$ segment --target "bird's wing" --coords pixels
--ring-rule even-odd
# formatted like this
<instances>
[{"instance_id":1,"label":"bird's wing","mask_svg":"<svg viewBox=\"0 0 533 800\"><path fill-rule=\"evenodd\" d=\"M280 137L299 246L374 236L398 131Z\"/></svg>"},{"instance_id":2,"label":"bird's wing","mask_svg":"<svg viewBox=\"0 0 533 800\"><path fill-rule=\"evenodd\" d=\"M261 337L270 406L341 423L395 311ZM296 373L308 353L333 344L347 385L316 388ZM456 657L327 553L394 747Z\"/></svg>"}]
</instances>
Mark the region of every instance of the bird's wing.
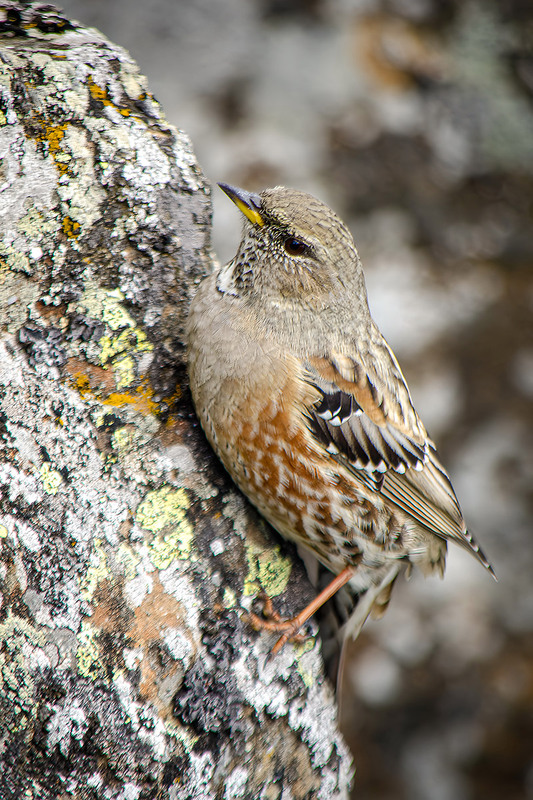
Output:
<instances>
[{"instance_id":1,"label":"bird's wing","mask_svg":"<svg viewBox=\"0 0 533 800\"><path fill-rule=\"evenodd\" d=\"M446 540L454 541L474 553L484 566L492 572L492 568L466 527L457 499L447 474L437 458L435 448L413 406L408 389L397 361L383 339L378 344L380 358L365 359L362 352L357 358L333 351L326 356L309 358L304 365L304 380L318 391L317 401L306 406L305 413L309 429L334 460L345 465L361 480L407 514L426 529Z\"/></svg>"}]
</instances>

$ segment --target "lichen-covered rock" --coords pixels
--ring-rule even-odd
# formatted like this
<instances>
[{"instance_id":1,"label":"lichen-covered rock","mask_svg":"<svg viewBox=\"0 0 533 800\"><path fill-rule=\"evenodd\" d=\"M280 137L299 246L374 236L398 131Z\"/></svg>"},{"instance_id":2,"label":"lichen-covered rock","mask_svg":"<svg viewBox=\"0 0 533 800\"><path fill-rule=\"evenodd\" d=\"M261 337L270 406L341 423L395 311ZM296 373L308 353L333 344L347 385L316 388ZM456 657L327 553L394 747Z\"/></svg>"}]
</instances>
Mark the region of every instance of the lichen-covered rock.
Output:
<instances>
[{"instance_id":1,"label":"lichen-covered rock","mask_svg":"<svg viewBox=\"0 0 533 800\"><path fill-rule=\"evenodd\" d=\"M0 21L0 155L2 159L0 273L0 796L4 798L176 798L345 798L350 780L349 757L337 730L332 691L323 676L318 642L286 647L278 659L265 660L273 640L254 633L241 617L260 589L285 598L286 611L294 610L309 591L301 567L293 565L290 552L273 538L225 477L200 434L185 387L183 323L194 284L209 268L210 193L185 136L169 126L129 55L96 32L69 22L51 7L27 3L7 3Z\"/></svg>"}]
</instances>

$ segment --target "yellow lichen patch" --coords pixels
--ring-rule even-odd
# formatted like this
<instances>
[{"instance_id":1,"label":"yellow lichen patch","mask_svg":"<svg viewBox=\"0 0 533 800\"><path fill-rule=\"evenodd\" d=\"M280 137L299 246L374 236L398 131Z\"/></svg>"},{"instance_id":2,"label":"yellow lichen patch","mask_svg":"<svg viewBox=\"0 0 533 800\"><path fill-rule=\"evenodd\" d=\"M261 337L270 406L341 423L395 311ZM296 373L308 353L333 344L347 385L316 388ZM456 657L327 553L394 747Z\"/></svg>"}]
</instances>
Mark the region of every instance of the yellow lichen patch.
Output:
<instances>
[{"instance_id":1,"label":"yellow lichen patch","mask_svg":"<svg viewBox=\"0 0 533 800\"><path fill-rule=\"evenodd\" d=\"M81 627L81 631L77 634L78 646L76 652L76 659L78 667L78 672L84 677L90 678L94 680L107 677L102 663L99 645L97 640L98 634L98 629L93 626L89 621L83 621Z\"/></svg>"},{"instance_id":2,"label":"yellow lichen patch","mask_svg":"<svg viewBox=\"0 0 533 800\"><path fill-rule=\"evenodd\" d=\"M105 104L111 104L111 101L109 101L107 95L107 91L99 86L93 81L92 76L89 76L87 81L90 94L96 100Z\"/></svg>"},{"instance_id":3,"label":"yellow lichen patch","mask_svg":"<svg viewBox=\"0 0 533 800\"><path fill-rule=\"evenodd\" d=\"M137 509L136 520L139 525L153 533L157 533L167 526L176 522L181 522L185 512L190 506L186 492L182 489L175 489L168 485L148 493Z\"/></svg>"},{"instance_id":4,"label":"yellow lichen patch","mask_svg":"<svg viewBox=\"0 0 533 800\"><path fill-rule=\"evenodd\" d=\"M106 365L117 353L127 351L128 343L128 336L123 334L129 334L129 331L125 331L118 336L114 336L106 334L99 339L100 353L99 360L102 365Z\"/></svg>"},{"instance_id":5,"label":"yellow lichen patch","mask_svg":"<svg viewBox=\"0 0 533 800\"><path fill-rule=\"evenodd\" d=\"M301 676L305 686L309 689L313 684L315 682L312 673L302 669L298 663L298 670Z\"/></svg>"},{"instance_id":6,"label":"yellow lichen patch","mask_svg":"<svg viewBox=\"0 0 533 800\"><path fill-rule=\"evenodd\" d=\"M139 526L154 533L154 537L149 546L150 559L157 569L163 569L169 566L174 559L185 559L189 557L191 550L193 538L193 529L186 517L186 512L190 505L187 495L183 489L175 489L169 486L164 486L159 489L148 493L137 509L136 521Z\"/></svg>"},{"instance_id":7,"label":"yellow lichen patch","mask_svg":"<svg viewBox=\"0 0 533 800\"><path fill-rule=\"evenodd\" d=\"M309 637L301 644L294 644L297 654L297 668L306 687L310 688L314 682L313 673L304 667L301 661L302 656L306 653L314 649L316 642L315 638Z\"/></svg>"},{"instance_id":8,"label":"yellow lichen patch","mask_svg":"<svg viewBox=\"0 0 533 800\"><path fill-rule=\"evenodd\" d=\"M80 594L86 601L91 602L99 582L107 578L110 574L107 564L107 558L102 546L101 539L95 539L93 552L90 557L90 564L84 576L80 582Z\"/></svg>"},{"instance_id":9,"label":"yellow lichen patch","mask_svg":"<svg viewBox=\"0 0 533 800\"><path fill-rule=\"evenodd\" d=\"M115 376L117 389L125 388L133 383L135 379L135 362L131 356L124 356L126 357L116 359L112 362Z\"/></svg>"},{"instance_id":10,"label":"yellow lichen patch","mask_svg":"<svg viewBox=\"0 0 533 800\"><path fill-rule=\"evenodd\" d=\"M68 238L75 238L80 235L81 231L80 225L77 221L73 220L68 216L65 216L62 222L62 229L65 234Z\"/></svg>"},{"instance_id":11,"label":"yellow lichen patch","mask_svg":"<svg viewBox=\"0 0 533 800\"><path fill-rule=\"evenodd\" d=\"M146 415L155 414L159 409L158 404L151 399L153 393L151 388L142 383L140 386L127 392L113 392L106 396L100 399L103 405L119 408L130 405L141 413Z\"/></svg>"},{"instance_id":12,"label":"yellow lichen patch","mask_svg":"<svg viewBox=\"0 0 533 800\"><path fill-rule=\"evenodd\" d=\"M83 396L87 394L98 397L104 393L109 393L114 391L116 385L112 370L108 368L106 369L79 358L71 357L65 362L65 370L71 377L71 386L75 389Z\"/></svg>"},{"instance_id":13,"label":"yellow lichen patch","mask_svg":"<svg viewBox=\"0 0 533 800\"><path fill-rule=\"evenodd\" d=\"M135 362L131 353L139 354L145 352L152 352L154 347L142 330L138 328L127 328L115 336L105 335L98 341L101 348L100 357L100 363L104 366L111 365L115 378L116 388L120 389L131 385L135 380Z\"/></svg>"},{"instance_id":14,"label":"yellow lichen patch","mask_svg":"<svg viewBox=\"0 0 533 800\"><path fill-rule=\"evenodd\" d=\"M91 392L90 382L87 376L81 373L76 373L73 377L73 382L77 390L82 397L86 394Z\"/></svg>"},{"instance_id":15,"label":"yellow lichen patch","mask_svg":"<svg viewBox=\"0 0 533 800\"><path fill-rule=\"evenodd\" d=\"M292 568L291 559L281 556L278 546L266 551L252 541L247 541L245 545L249 570L244 582L244 595L256 594L260 586L271 597L279 595L285 591Z\"/></svg>"},{"instance_id":16,"label":"yellow lichen patch","mask_svg":"<svg viewBox=\"0 0 533 800\"><path fill-rule=\"evenodd\" d=\"M175 559L179 559L183 560L189 557L191 549L193 537L193 531L191 526L185 519L182 522L174 524L166 533L162 533L155 538L149 546L149 550L150 560L156 569L166 569Z\"/></svg>"},{"instance_id":17,"label":"yellow lichen patch","mask_svg":"<svg viewBox=\"0 0 533 800\"><path fill-rule=\"evenodd\" d=\"M100 102L105 106L109 106L116 109L124 116L130 116L130 111L127 109L119 107L109 99L108 93L106 89L104 89L94 82L91 76L89 76L87 81L90 94L96 100Z\"/></svg>"},{"instance_id":18,"label":"yellow lichen patch","mask_svg":"<svg viewBox=\"0 0 533 800\"><path fill-rule=\"evenodd\" d=\"M41 122L42 132L38 138L43 142L47 142L49 153L53 158L59 173L62 175L66 173L68 168L67 164L62 157L61 146L67 128L67 124L59 125L53 125Z\"/></svg>"},{"instance_id":19,"label":"yellow lichen patch","mask_svg":"<svg viewBox=\"0 0 533 800\"><path fill-rule=\"evenodd\" d=\"M96 397L103 405L118 408L130 406L143 415L155 415L159 410L159 404L152 400L153 391L146 381L126 392L115 392L113 391L106 395L92 386L88 375L81 372L76 372L72 374L72 385L79 392L82 397L89 395ZM179 395L177 392L172 398L163 398L163 401L175 400Z\"/></svg>"},{"instance_id":20,"label":"yellow lichen patch","mask_svg":"<svg viewBox=\"0 0 533 800\"><path fill-rule=\"evenodd\" d=\"M309 690L315 681L313 677L313 673L308 671L302 667L299 661L297 662L298 668L298 672L299 672L306 687L307 687Z\"/></svg>"},{"instance_id":21,"label":"yellow lichen patch","mask_svg":"<svg viewBox=\"0 0 533 800\"><path fill-rule=\"evenodd\" d=\"M60 473L52 468L49 462L44 462L39 471L44 490L48 494L53 495L57 494L59 488L63 480L63 479Z\"/></svg>"},{"instance_id":22,"label":"yellow lichen patch","mask_svg":"<svg viewBox=\"0 0 533 800\"><path fill-rule=\"evenodd\" d=\"M24 272L29 273L30 271L29 259L24 253L20 252L11 246L0 242L0 256L2 257L0 263L6 267L5 272L6 274L4 280L7 276L7 272Z\"/></svg>"},{"instance_id":23,"label":"yellow lichen patch","mask_svg":"<svg viewBox=\"0 0 533 800\"><path fill-rule=\"evenodd\" d=\"M118 355L123 354L148 352L152 352L154 348L153 344L149 341L144 331L138 328L129 328L114 336L108 335L102 336L99 341L99 345L101 348L99 359L101 364L104 365Z\"/></svg>"},{"instance_id":24,"label":"yellow lichen patch","mask_svg":"<svg viewBox=\"0 0 533 800\"><path fill-rule=\"evenodd\" d=\"M123 296L120 290L105 291L93 287L84 294L83 302L76 306L77 313L86 313L92 317L104 319L112 329L123 328L118 334L107 333L99 339L100 352L99 359L101 366L97 366L78 358L68 358L65 368L72 377L72 386L83 396L90 394L99 400L104 405L118 407L131 406L144 415L156 415L160 409L160 404L164 404L166 411L182 394L179 386L172 395L153 400L153 390L146 377L137 375L135 356L154 351L154 347L142 329L136 327L134 321L120 304L120 300ZM133 382L138 382L138 386L132 387Z\"/></svg>"},{"instance_id":25,"label":"yellow lichen patch","mask_svg":"<svg viewBox=\"0 0 533 800\"><path fill-rule=\"evenodd\" d=\"M60 148L61 141L64 137L67 124L61 125L45 125L43 137L48 141L49 147L49 151L54 155Z\"/></svg>"},{"instance_id":26,"label":"yellow lichen patch","mask_svg":"<svg viewBox=\"0 0 533 800\"><path fill-rule=\"evenodd\" d=\"M6 538L8 535L8 530L4 525L0 525L0 538Z\"/></svg>"}]
</instances>

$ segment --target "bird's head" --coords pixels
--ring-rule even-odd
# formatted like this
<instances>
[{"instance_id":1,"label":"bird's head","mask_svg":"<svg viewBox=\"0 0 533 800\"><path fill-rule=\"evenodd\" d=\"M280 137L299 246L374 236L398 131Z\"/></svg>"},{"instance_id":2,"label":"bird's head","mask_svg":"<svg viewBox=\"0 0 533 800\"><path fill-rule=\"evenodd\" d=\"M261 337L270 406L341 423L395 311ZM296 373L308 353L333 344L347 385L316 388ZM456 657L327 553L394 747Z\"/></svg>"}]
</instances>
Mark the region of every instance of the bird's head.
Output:
<instances>
[{"instance_id":1,"label":"bird's head","mask_svg":"<svg viewBox=\"0 0 533 800\"><path fill-rule=\"evenodd\" d=\"M263 303L272 307L290 307L294 303L319 310L350 299L353 304L360 297L366 305L366 294L361 266L352 236L341 220L331 209L311 195L297 190L281 187L267 189L257 194L221 183L219 185L245 216L242 240L237 253L226 269L224 280L231 281L231 291L241 297L260 298Z\"/></svg>"}]
</instances>

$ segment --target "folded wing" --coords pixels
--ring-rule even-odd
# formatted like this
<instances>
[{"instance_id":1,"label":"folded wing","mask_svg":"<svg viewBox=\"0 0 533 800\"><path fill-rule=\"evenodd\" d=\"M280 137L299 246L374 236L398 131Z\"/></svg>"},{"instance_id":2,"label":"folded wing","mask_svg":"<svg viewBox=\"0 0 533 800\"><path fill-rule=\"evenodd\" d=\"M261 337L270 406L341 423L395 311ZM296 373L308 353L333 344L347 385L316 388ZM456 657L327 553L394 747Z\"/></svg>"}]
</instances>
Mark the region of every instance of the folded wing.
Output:
<instances>
[{"instance_id":1,"label":"folded wing","mask_svg":"<svg viewBox=\"0 0 533 800\"><path fill-rule=\"evenodd\" d=\"M311 358L306 362L304 380L318 391L318 401L304 409L309 429L334 460L343 464L357 477L411 517L424 528L446 540L453 541L472 552L489 571L494 574L488 561L467 529L455 494L447 474L437 458L435 448L413 406L404 378L393 354L382 339L381 361L372 360L372 366L364 363L364 356L350 357L343 353L332 352L326 356Z\"/></svg>"}]
</instances>

